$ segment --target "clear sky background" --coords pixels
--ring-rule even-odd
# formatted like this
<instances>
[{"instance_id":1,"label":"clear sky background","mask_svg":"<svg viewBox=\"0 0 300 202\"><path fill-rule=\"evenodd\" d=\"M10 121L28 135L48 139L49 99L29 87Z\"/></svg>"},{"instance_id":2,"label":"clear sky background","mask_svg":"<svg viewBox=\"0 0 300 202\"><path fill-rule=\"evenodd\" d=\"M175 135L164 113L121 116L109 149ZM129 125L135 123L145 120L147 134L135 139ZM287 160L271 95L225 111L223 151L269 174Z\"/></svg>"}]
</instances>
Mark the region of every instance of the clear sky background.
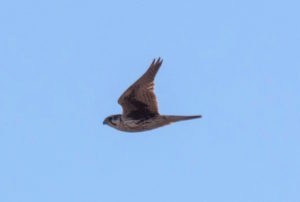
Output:
<instances>
[{"instance_id":1,"label":"clear sky background","mask_svg":"<svg viewBox=\"0 0 300 202\"><path fill-rule=\"evenodd\" d=\"M138 0L120 1L104 1L90 0L82 1L60 0L45 1L29 0L0 1L0 202L202 202L300 202L300 22L299 1L256 0L246 1L231 0L193 1L144 1ZM144 133L123 133L102 124L103 119L108 115L120 113L122 108L117 104L117 99L125 89L143 74L153 59L160 56L165 60L156 78L156 90L161 114L186 115L203 114L203 119L182 122Z\"/></svg>"}]
</instances>

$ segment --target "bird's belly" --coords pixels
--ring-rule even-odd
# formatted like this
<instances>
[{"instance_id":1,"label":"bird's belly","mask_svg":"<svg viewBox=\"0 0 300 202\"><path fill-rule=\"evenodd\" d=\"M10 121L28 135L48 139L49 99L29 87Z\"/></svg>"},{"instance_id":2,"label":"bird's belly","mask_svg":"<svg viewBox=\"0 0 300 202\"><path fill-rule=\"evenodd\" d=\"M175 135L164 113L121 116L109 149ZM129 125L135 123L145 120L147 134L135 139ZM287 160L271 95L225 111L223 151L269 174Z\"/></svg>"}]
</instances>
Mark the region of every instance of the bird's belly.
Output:
<instances>
[{"instance_id":1,"label":"bird's belly","mask_svg":"<svg viewBox=\"0 0 300 202\"><path fill-rule=\"evenodd\" d=\"M153 118L142 120L137 120L127 119L123 120L122 127L118 129L125 131L130 132L139 132L153 129L167 124L166 122L161 119L156 117L157 118Z\"/></svg>"},{"instance_id":2,"label":"bird's belly","mask_svg":"<svg viewBox=\"0 0 300 202\"><path fill-rule=\"evenodd\" d=\"M140 127L142 123L140 120L125 120L124 122L123 120L123 125L129 128L133 128Z\"/></svg>"}]
</instances>

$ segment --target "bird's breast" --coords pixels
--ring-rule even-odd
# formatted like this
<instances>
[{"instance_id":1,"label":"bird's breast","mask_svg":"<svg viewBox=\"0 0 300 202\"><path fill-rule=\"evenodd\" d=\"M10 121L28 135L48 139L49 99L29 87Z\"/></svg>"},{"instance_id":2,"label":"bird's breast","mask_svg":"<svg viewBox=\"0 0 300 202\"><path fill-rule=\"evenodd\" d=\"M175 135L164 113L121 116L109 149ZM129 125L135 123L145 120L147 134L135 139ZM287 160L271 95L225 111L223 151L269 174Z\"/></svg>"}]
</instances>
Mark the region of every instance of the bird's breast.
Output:
<instances>
[{"instance_id":1,"label":"bird's breast","mask_svg":"<svg viewBox=\"0 0 300 202\"><path fill-rule=\"evenodd\" d=\"M129 119L123 118L121 123L118 129L121 130L129 132L137 132L141 131L150 130L168 124L165 120L165 119L159 116L155 117L154 117L146 119Z\"/></svg>"}]
</instances>

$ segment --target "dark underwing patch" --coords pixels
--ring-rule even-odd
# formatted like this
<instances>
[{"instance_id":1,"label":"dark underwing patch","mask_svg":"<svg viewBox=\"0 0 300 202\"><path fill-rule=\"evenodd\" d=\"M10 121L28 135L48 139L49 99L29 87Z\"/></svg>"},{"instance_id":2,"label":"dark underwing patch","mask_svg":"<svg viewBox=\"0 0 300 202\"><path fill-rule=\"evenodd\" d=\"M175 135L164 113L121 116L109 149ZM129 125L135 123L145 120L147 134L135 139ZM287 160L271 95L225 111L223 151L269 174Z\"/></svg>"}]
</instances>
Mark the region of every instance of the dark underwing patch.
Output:
<instances>
[{"instance_id":1,"label":"dark underwing patch","mask_svg":"<svg viewBox=\"0 0 300 202\"><path fill-rule=\"evenodd\" d=\"M133 119L146 119L151 118L157 115L157 114L150 111L148 105L140 101L135 98L135 92L134 89L126 99L128 103L129 104L133 106L134 110L131 111L127 116Z\"/></svg>"}]
</instances>

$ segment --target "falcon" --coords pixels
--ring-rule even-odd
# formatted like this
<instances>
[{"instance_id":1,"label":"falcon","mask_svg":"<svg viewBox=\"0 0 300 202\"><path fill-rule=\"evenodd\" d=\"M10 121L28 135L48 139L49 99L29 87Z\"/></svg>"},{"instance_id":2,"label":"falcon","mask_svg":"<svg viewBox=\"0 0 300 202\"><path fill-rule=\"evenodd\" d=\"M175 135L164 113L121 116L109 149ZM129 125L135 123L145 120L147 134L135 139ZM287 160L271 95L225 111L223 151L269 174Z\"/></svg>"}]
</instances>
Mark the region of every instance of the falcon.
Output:
<instances>
[{"instance_id":1,"label":"falcon","mask_svg":"<svg viewBox=\"0 0 300 202\"><path fill-rule=\"evenodd\" d=\"M122 114L113 115L106 117L102 124L106 124L118 130L128 132L138 132L150 130L170 124L174 122L193 119L197 118L201 118L201 115L193 116L185 116L163 115L159 113L157 101L154 91L154 80L157 73L163 61L162 59L158 58L153 60L150 66L146 72L134 83L124 92L118 100L118 103L122 106L123 112Z\"/></svg>"}]
</instances>

